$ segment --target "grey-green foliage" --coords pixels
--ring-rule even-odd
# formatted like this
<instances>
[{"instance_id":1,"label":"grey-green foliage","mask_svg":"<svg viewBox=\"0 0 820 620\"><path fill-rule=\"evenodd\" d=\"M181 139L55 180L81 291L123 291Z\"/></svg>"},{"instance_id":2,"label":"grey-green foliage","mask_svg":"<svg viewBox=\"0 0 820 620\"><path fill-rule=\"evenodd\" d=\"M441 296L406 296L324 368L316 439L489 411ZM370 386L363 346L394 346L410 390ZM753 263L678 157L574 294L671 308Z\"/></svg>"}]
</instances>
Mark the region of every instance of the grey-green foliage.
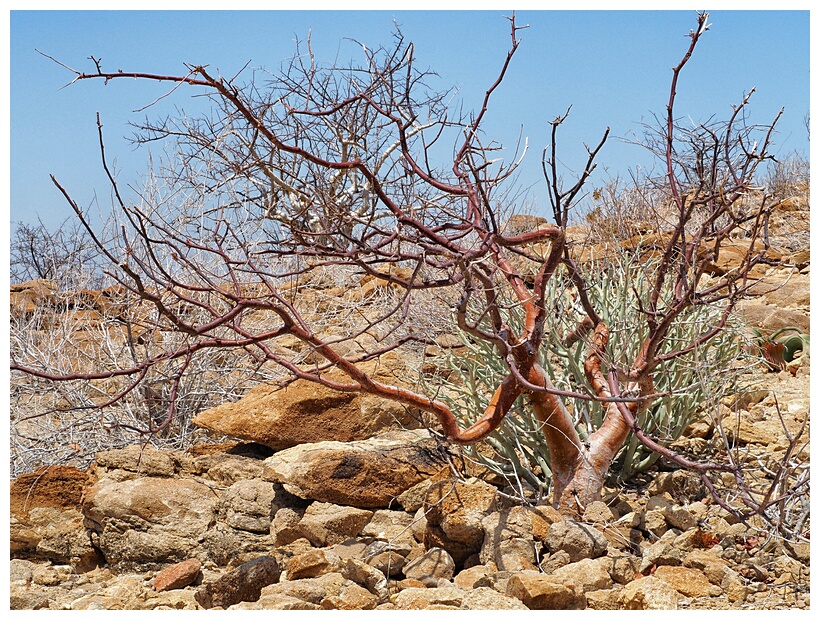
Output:
<instances>
[{"instance_id":1,"label":"grey-green foliage","mask_svg":"<svg viewBox=\"0 0 820 620\"><path fill-rule=\"evenodd\" d=\"M717 335L687 354L662 364L654 374L655 391L662 394L639 418L640 426L665 444L680 437L689 424L707 413L715 413L721 397L739 390L746 347L739 321L733 317ZM622 255L600 263L588 277L590 299L609 328L608 362L626 370L635 359L648 330L635 295L646 299L656 263ZM535 488L538 495L546 494L550 484L549 452L539 425L526 399L519 399L500 427L487 441L493 452L473 446L467 448L468 455L511 480L524 481ZM492 345L472 339L465 332L458 332L465 348L443 352L438 364L447 369L440 379L436 394L449 405L463 426L468 426L483 413L494 390L508 372ZM581 317L573 289L557 274L548 285L546 305L550 312L541 353L541 363L557 389L590 394L582 368L588 345L583 339L568 347L562 344L563 337L576 328ZM686 347L718 323L725 308L713 305L691 307L675 321L662 348L663 353ZM630 435L614 461L612 474L625 481L650 467L659 457ZM573 416L582 441L595 431L603 421L604 409L600 403L582 399L568 399L564 401ZM523 309L510 303L504 311L505 320L517 331L523 317Z\"/></svg>"}]
</instances>

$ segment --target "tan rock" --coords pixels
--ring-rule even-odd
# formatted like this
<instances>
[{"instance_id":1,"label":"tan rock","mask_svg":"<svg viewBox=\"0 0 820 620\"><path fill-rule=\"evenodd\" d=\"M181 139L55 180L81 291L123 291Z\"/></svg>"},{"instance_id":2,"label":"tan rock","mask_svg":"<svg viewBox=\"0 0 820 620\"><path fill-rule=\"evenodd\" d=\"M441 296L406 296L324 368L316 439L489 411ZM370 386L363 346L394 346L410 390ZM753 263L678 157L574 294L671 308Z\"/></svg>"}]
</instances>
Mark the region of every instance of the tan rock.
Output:
<instances>
[{"instance_id":1,"label":"tan rock","mask_svg":"<svg viewBox=\"0 0 820 620\"><path fill-rule=\"evenodd\" d=\"M645 573L654 565L658 566L665 565L681 565L682 557L681 551L677 548L668 540L662 539L652 544L644 549L639 570L641 573Z\"/></svg>"},{"instance_id":2,"label":"tan rock","mask_svg":"<svg viewBox=\"0 0 820 620\"><path fill-rule=\"evenodd\" d=\"M218 518L234 529L257 533L269 533L271 525L272 516L280 506L277 504L275 491L271 483L257 479L238 480L222 493L218 505Z\"/></svg>"},{"instance_id":3,"label":"tan rock","mask_svg":"<svg viewBox=\"0 0 820 620\"><path fill-rule=\"evenodd\" d=\"M531 515L532 521L532 532L534 540L544 542L547 538L550 528L553 524L564 520L565 516L552 506L546 505L532 507Z\"/></svg>"},{"instance_id":4,"label":"tan rock","mask_svg":"<svg viewBox=\"0 0 820 620\"><path fill-rule=\"evenodd\" d=\"M91 543L83 525L83 516L80 511L83 491L94 482L94 477L71 466L53 466L20 476L10 484L10 551L14 553L35 553L41 557L60 563L70 564L77 570L88 571L103 560Z\"/></svg>"},{"instance_id":5,"label":"tan rock","mask_svg":"<svg viewBox=\"0 0 820 620\"><path fill-rule=\"evenodd\" d=\"M581 590L574 585L556 577L535 572L526 571L512 575L507 582L506 589L506 594L522 601L527 608L532 609L584 609L586 605L586 600Z\"/></svg>"},{"instance_id":6,"label":"tan rock","mask_svg":"<svg viewBox=\"0 0 820 620\"><path fill-rule=\"evenodd\" d=\"M320 605L308 602L293 596L287 594L273 593L273 594L261 596L259 600L252 602L242 602L231 606L230 610L280 610L284 611L315 610L321 609Z\"/></svg>"},{"instance_id":7,"label":"tan rock","mask_svg":"<svg viewBox=\"0 0 820 620\"><path fill-rule=\"evenodd\" d=\"M607 504L601 501L595 501L586 507L582 516L582 521L589 523L607 524L615 521L615 517L612 511Z\"/></svg>"},{"instance_id":8,"label":"tan rock","mask_svg":"<svg viewBox=\"0 0 820 620\"><path fill-rule=\"evenodd\" d=\"M321 608L328 609L374 609L378 603L378 598L366 589L335 571L316 577L283 582L267 586L262 589L257 601L252 604L232 607L232 609L313 609ZM281 599L294 599L303 603L302 605L290 601L287 607L279 607Z\"/></svg>"},{"instance_id":9,"label":"tan rock","mask_svg":"<svg viewBox=\"0 0 820 620\"><path fill-rule=\"evenodd\" d=\"M643 516L641 527L643 530L655 537L660 537L668 530L668 524L663 510L647 510Z\"/></svg>"},{"instance_id":10,"label":"tan rock","mask_svg":"<svg viewBox=\"0 0 820 620\"><path fill-rule=\"evenodd\" d=\"M320 604L320 609L355 610L366 610L375 609L379 602L378 597L354 582L350 582L343 585L337 594L326 597Z\"/></svg>"},{"instance_id":11,"label":"tan rock","mask_svg":"<svg viewBox=\"0 0 820 620\"><path fill-rule=\"evenodd\" d=\"M377 568L369 565L365 562L354 558L343 558L341 564L341 574L347 579L362 586L378 598L379 603L387 601L389 597L388 584L385 574Z\"/></svg>"},{"instance_id":12,"label":"tan rock","mask_svg":"<svg viewBox=\"0 0 820 620\"><path fill-rule=\"evenodd\" d=\"M404 555L389 548L389 544L376 545L383 541L375 541L374 545L381 546L383 550L373 549L366 554L363 561L370 566L378 570L386 576L394 578L403 575L402 570L406 563L406 559Z\"/></svg>"},{"instance_id":13,"label":"tan rock","mask_svg":"<svg viewBox=\"0 0 820 620\"><path fill-rule=\"evenodd\" d=\"M607 589L613 585L613 581L606 566L606 558L600 558L598 559L584 559L574 563L558 568L552 572L552 576L574 584L578 588L584 593L596 590Z\"/></svg>"},{"instance_id":14,"label":"tan rock","mask_svg":"<svg viewBox=\"0 0 820 620\"><path fill-rule=\"evenodd\" d=\"M460 608L466 610L528 610L528 607L522 603L519 599L505 595L489 587L480 587L472 589L466 589Z\"/></svg>"},{"instance_id":15,"label":"tan rock","mask_svg":"<svg viewBox=\"0 0 820 620\"><path fill-rule=\"evenodd\" d=\"M37 308L48 304L52 301L57 290L57 285L52 281L43 279L39 279L17 284L10 285L10 307L12 315L28 314L34 312Z\"/></svg>"},{"instance_id":16,"label":"tan rock","mask_svg":"<svg viewBox=\"0 0 820 620\"><path fill-rule=\"evenodd\" d=\"M506 571L515 571L538 570L535 564L537 557L534 541L528 538L523 538L515 537L502 540L493 547L494 551L495 564L499 570Z\"/></svg>"},{"instance_id":17,"label":"tan rock","mask_svg":"<svg viewBox=\"0 0 820 620\"><path fill-rule=\"evenodd\" d=\"M601 590L594 590L585 593L587 604L587 609L596 610L618 610L622 609L619 601L619 597L621 592L621 587L619 586L616 588Z\"/></svg>"},{"instance_id":18,"label":"tan rock","mask_svg":"<svg viewBox=\"0 0 820 620\"><path fill-rule=\"evenodd\" d=\"M455 585L466 591L469 591L475 588L477 583L492 572L496 572L489 567L485 565L480 564L475 566L462 570L454 577L453 581Z\"/></svg>"},{"instance_id":19,"label":"tan rock","mask_svg":"<svg viewBox=\"0 0 820 620\"><path fill-rule=\"evenodd\" d=\"M362 531L362 536L372 537L378 540L387 541L397 544L410 542L414 542L412 530L413 515L407 513L394 510L376 510L373 514L373 516Z\"/></svg>"},{"instance_id":20,"label":"tan rock","mask_svg":"<svg viewBox=\"0 0 820 620\"><path fill-rule=\"evenodd\" d=\"M349 506L344 506L321 502L314 502L306 510L298 526L303 536L319 547L334 545L356 536L360 533L367 522L371 519L374 512Z\"/></svg>"},{"instance_id":21,"label":"tan rock","mask_svg":"<svg viewBox=\"0 0 820 620\"><path fill-rule=\"evenodd\" d=\"M780 307L768 304L758 299L751 299L739 301L738 308L739 313L749 326L758 328L765 334L771 334L784 327L796 327L806 333L810 333L810 317L805 311Z\"/></svg>"},{"instance_id":22,"label":"tan rock","mask_svg":"<svg viewBox=\"0 0 820 620\"><path fill-rule=\"evenodd\" d=\"M137 599L131 604L130 609L137 610L198 610L203 609L195 599L195 590L191 589L176 589L147 595L144 600Z\"/></svg>"},{"instance_id":23,"label":"tan rock","mask_svg":"<svg viewBox=\"0 0 820 620\"><path fill-rule=\"evenodd\" d=\"M427 477L433 476L447 466L445 454L441 453L426 431L403 431L387 433L371 439L349 443L327 442L301 445L276 453L265 461L265 479L283 484L286 490L302 498L362 508L387 508L398 495Z\"/></svg>"},{"instance_id":24,"label":"tan rock","mask_svg":"<svg viewBox=\"0 0 820 620\"><path fill-rule=\"evenodd\" d=\"M455 571L455 562L448 552L440 548L431 548L422 555L406 564L402 570L406 578L419 581L428 587L433 587L438 583L439 579L443 578L448 580L452 579Z\"/></svg>"},{"instance_id":25,"label":"tan rock","mask_svg":"<svg viewBox=\"0 0 820 620\"><path fill-rule=\"evenodd\" d=\"M427 521L425 540L428 547L435 545L444 548L460 565L469 556L479 551L486 534L481 520L490 515L496 506L497 489L493 486L475 479L467 483L461 482L451 478L437 482L430 486L425 497L424 508Z\"/></svg>"},{"instance_id":26,"label":"tan rock","mask_svg":"<svg viewBox=\"0 0 820 620\"><path fill-rule=\"evenodd\" d=\"M310 549L291 558L287 561L284 572L281 579L291 581L295 580L315 577L332 572L339 572L339 568L341 563L341 558L334 552L327 549Z\"/></svg>"},{"instance_id":27,"label":"tan rock","mask_svg":"<svg viewBox=\"0 0 820 620\"><path fill-rule=\"evenodd\" d=\"M258 458L253 458L225 452L218 452L196 456L191 460L190 472L213 481L223 486L229 486L241 480L261 478L264 470L263 462Z\"/></svg>"},{"instance_id":28,"label":"tan rock","mask_svg":"<svg viewBox=\"0 0 820 620\"><path fill-rule=\"evenodd\" d=\"M452 586L446 587L424 588L407 588L390 598L398 610L413 610L428 609L434 606L441 606L445 608L458 609L462 604L465 594L462 589Z\"/></svg>"},{"instance_id":29,"label":"tan rock","mask_svg":"<svg viewBox=\"0 0 820 620\"><path fill-rule=\"evenodd\" d=\"M75 509L63 510L45 507L38 507L30 510L26 517L19 519L12 515L10 525L10 550L14 553L22 552L60 563L70 564L75 571L82 572L89 571L104 562L104 558L92 544L87 531L82 513Z\"/></svg>"},{"instance_id":30,"label":"tan rock","mask_svg":"<svg viewBox=\"0 0 820 620\"><path fill-rule=\"evenodd\" d=\"M406 578L397 582L396 585L399 591L409 588L427 588L427 586L419 580L410 578Z\"/></svg>"},{"instance_id":31,"label":"tan rock","mask_svg":"<svg viewBox=\"0 0 820 620\"><path fill-rule=\"evenodd\" d=\"M653 576L665 582L673 587L684 596L697 598L700 597L719 596L722 592L720 588L710 583L704 573L695 569L681 566L658 566Z\"/></svg>"},{"instance_id":32,"label":"tan rock","mask_svg":"<svg viewBox=\"0 0 820 620\"><path fill-rule=\"evenodd\" d=\"M120 469L146 476L173 476L176 472L176 467L169 453L157 449L149 444L146 445L133 445L125 448L101 452L96 455L96 465L106 471Z\"/></svg>"},{"instance_id":33,"label":"tan rock","mask_svg":"<svg viewBox=\"0 0 820 620\"><path fill-rule=\"evenodd\" d=\"M681 596L673 587L664 581L653 576L637 579L625 585L618 599L622 609L637 610L673 610L678 609L678 604Z\"/></svg>"},{"instance_id":34,"label":"tan rock","mask_svg":"<svg viewBox=\"0 0 820 620\"><path fill-rule=\"evenodd\" d=\"M725 592L727 597L730 602L743 602L751 592L740 575L729 567L724 567L723 571L724 575L720 585L721 589Z\"/></svg>"},{"instance_id":35,"label":"tan rock","mask_svg":"<svg viewBox=\"0 0 820 620\"><path fill-rule=\"evenodd\" d=\"M795 273L789 274L778 274L767 277L755 283L749 290L749 295L758 296L769 305L785 308L808 308L810 304L810 276Z\"/></svg>"},{"instance_id":36,"label":"tan rock","mask_svg":"<svg viewBox=\"0 0 820 620\"><path fill-rule=\"evenodd\" d=\"M194 480L166 478L139 478L121 481L104 478L87 490L83 508L87 526L92 530L96 545L110 563L169 563L197 557L203 560L207 559L207 550L200 544L214 524L217 498L212 489Z\"/></svg>"},{"instance_id":37,"label":"tan rock","mask_svg":"<svg viewBox=\"0 0 820 620\"><path fill-rule=\"evenodd\" d=\"M195 598L204 608L209 609L219 607L226 609L235 604L245 601L255 601L259 598L263 588L279 581L280 571L277 561L271 556L262 556L243 564L214 581L206 583L197 590Z\"/></svg>"},{"instance_id":38,"label":"tan rock","mask_svg":"<svg viewBox=\"0 0 820 620\"><path fill-rule=\"evenodd\" d=\"M609 553L603 559L609 574L613 581L622 585L630 582L635 578L640 566L641 559L630 554L617 555L613 553Z\"/></svg>"},{"instance_id":39,"label":"tan rock","mask_svg":"<svg viewBox=\"0 0 820 620\"><path fill-rule=\"evenodd\" d=\"M580 523L569 520L564 520L553 524L550 529L545 542L550 551L554 553L559 550L567 551L571 561L578 561L585 558L595 558L603 555L606 551L608 543L603 533L588 524Z\"/></svg>"},{"instance_id":40,"label":"tan rock","mask_svg":"<svg viewBox=\"0 0 820 620\"><path fill-rule=\"evenodd\" d=\"M271 527L270 531L272 542L275 547L281 547L292 543L300 539L304 540L307 545L311 543L305 539L303 532L299 525L304 514L304 509L285 508L277 510L271 523Z\"/></svg>"},{"instance_id":41,"label":"tan rock","mask_svg":"<svg viewBox=\"0 0 820 620\"><path fill-rule=\"evenodd\" d=\"M742 444L756 444L765 446L774 445L785 447L788 445L788 438L778 418L772 419L753 420L742 412L729 414L721 423L728 440L732 442L736 441Z\"/></svg>"}]
</instances>

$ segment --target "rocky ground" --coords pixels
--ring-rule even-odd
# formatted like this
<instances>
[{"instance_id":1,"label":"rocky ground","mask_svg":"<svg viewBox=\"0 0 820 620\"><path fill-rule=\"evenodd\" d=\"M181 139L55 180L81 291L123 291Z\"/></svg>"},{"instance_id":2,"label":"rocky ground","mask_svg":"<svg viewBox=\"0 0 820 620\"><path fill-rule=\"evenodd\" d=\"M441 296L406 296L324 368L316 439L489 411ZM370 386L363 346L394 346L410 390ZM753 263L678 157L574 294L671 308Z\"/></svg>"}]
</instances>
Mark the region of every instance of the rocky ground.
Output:
<instances>
[{"instance_id":1,"label":"rocky ground","mask_svg":"<svg viewBox=\"0 0 820 620\"><path fill-rule=\"evenodd\" d=\"M517 502L503 482L459 458L402 408L366 395L340 394L296 382L283 391L261 384L240 400L202 412L194 422L209 432L239 442L195 446L186 452L136 446L99 452L89 469L55 466L19 476L11 485L10 606L20 609L809 609L810 557L808 516L792 505L791 525L803 518L803 538L783 536L758 518L740 522L711 498L696 475L680 470L656 469L632 486L608 489L603 501L587 506L579 518L569 519L550 507ZM790 476L809 464L810 352L805 351L783 369L756 369L754 389L721 404L714 419L693 423L674 448L709 459L728 441L746 465L759 470L759 482L772 482L785 462ZM809 251L782 252L740 308L749 323L768 334L792 325L809 332ZM42 304L43 295L22 284L12 288L12 307ZM402 376L401 360L386 356L371 373L394 381Z\"/></svg>"},{"instance_id":2,"label":"rocky ground","mask_svg":"<svg viewBox=\"0 0 820 620\"><path fill-rule=\"evenodd\" d=\"M695 476L683 471L655 472L644 486L611 490L606 502L595 503L577 520L567 519L548 506L524 506L513 501L498 487L468 475L425 430L390 430L370 439L302 444L276 452L255 442L199 447L184 453L134 447L100 453L88 472L62 466L18 478L11 488L11 608L17 609L809 609L809 543L784 540L759 523L741 524L706 496ZM769 424L775 395L791 425L808 414L809 367L804 363L789 370L761 375L760 391L740 410L736 439L754 453L783 451L787 437L781 425Z\"/></svg>"}]
</instances>

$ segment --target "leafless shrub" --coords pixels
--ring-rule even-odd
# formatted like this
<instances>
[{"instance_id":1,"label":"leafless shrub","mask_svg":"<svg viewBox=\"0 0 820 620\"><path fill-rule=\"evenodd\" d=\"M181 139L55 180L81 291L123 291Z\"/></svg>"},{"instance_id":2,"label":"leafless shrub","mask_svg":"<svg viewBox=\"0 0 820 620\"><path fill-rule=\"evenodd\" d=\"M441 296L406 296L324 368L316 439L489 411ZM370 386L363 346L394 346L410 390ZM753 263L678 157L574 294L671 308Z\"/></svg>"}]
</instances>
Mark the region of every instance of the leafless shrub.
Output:
<instances>
[{"instance_id":1,"label":"leafless shrub","mask_svg":"<svg viewBox=\"0 0 820 620\"><path fill-rule=\"evenodd\" d=\"M10 249L10 278L12 283L17 283L40 279L50 280L55 282L61 290L70 290L99 287L102 282L102 276L100 256L98 249L82 226L78 221L65 221L52 232L41 220L35 225L18 222L14 223Z\"/></svg>"},{"instance_id":2,"label":"leafless shrub","mask_svg":"<svg viewBox=\"0 0 820 620\"><path fill-rule=\"evenodd\" d=\"M650 247L654 261L644 286L630 290L642 328L634 351L613 350L605 314L588 292L598 271L576 261L566 242L566 228L608 133L589 151L582 173L566 185L558 173L557 134L567 114L551 121L552 139L542 158L554 221L519 234L504 233L501 217L518 194L510 189L520 153L499 161L497 145L483 136L482 123L520 43L515 17L510 19L510 47L497 78L470 117L448 108L449 92L433 89L431 73L417 69L414 46L397 33L393 46L374 50L363 46L362 65L321 67L304 47L280 72L253 75L247 82L215 75L205 66L189 66L182 76L104 70L95 58L91 74L73 70L75 81L132 79L186 85L211 99L211 115L143 123L140 140L169 140L177 157L163 167L136 202L126 201L109 171L99 122L100 147L115 199L120 234L111 240L99 238L65 187L54 181L106 259L110 276L148 312L133 321L163 337L125 362L76 370L50 366L13 349L11 370L47 382L124 380L128 383L93 411L128 402L129 395L151 380L168 384L165 421L143 420L143 433L156 436L173 421L177 400L203 355L224 355L242 373L270 369L341 391L371 393L434 415L444 441L470 445L493 434L516 403L525 397L549 448L554 504L573 513L599 498L608 469L630 433L646 448L696 473L721 505L741 518L762 514L759 501L736 509L717 493L714 480L724 473L740 475L737 464L689 459L665 446L640 425L641 413L661 397L653 382L661 368L685 357L725 330L735 305L751 285L749 273L764 257L756 244L772 211L768 194L755 192L756 169L771 157L767 151L774 125L747 125L748 95L725 121L683 126L674 115L677 79L708 25L706 14L699 14L684 57L673 71L667 115L645 142L662 159L665 173L646 180L645 191L669 197L670 228ZM452 409L434 394L377 380L358 365L395 349L431 344L441 318L414 309L448 305L459 328L501 360L505 371L486 404L463 429ZM545 296L554 277L573 287L573 338L584 339L583 384L570 390L557 387L539 361L554 311ZM582 439L567 405L597 402L603 411L599 427ZM718 308L710 323L683 340L675 340L676 326L694 307ZM742 232L741 261L727 272L709 275L724 246Z\"/></svg>"}]
</instances>

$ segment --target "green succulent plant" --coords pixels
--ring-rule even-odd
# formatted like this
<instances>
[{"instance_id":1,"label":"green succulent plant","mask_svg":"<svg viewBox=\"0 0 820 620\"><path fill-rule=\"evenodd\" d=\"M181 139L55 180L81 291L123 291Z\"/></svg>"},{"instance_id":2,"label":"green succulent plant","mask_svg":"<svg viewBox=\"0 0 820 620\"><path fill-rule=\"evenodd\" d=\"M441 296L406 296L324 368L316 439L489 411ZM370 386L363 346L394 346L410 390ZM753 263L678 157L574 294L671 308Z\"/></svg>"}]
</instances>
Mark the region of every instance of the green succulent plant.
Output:
<instances>
[{"instance_id":1,"label":"green succulent plant","mask_svg":"<svg viewBox=\"0 0 820 620\"><path fill-rule=\"evenodd\" d=\"M748 347L742 335L742 325L736 317L731 317L722 330L714 337L686 354L663 363L654 375L655 391L661 395L638 417L639 426L666 444L681 437L687 427L716 407L722 397L740 390L741 378L746 366L741 362ZM608 362L626 370L637 354L647 330L638 301L650 284L654 263L635 256L621 256L598 265L587 294L610 330ZM536 490L536 495L543 496L549 489L551 476L549 451L537 420L525 399L518 399L498 430L486 440L492 451L471 446L465 448L469 456L517 485L524 481ZM437 395L455 411L462 425L469 425L484 411L494 390L508 371L491 344L473 339L465 332L458 331L463 347L443 351L436 363L449 371L438 375ZM546 301L554 314L546 327L540 362L557 389L590 394L582 367L588 348L584 339L568 345L563 340L578 325L581 315L573 289L556 276L549 282ZM693 306L676 319L663 346L662 354L686 347L719 322L725 308L713 306ZM614 460L610 475L624 481L649 468L660 457L631 434ZM605 413L601 403L582 399L569 399L564 402L574 417L580 437L584 440L601 425ZM522 316L515 304L509 304L505 313L505 321L515 330Z\"/></svg>"}]
</instances>

